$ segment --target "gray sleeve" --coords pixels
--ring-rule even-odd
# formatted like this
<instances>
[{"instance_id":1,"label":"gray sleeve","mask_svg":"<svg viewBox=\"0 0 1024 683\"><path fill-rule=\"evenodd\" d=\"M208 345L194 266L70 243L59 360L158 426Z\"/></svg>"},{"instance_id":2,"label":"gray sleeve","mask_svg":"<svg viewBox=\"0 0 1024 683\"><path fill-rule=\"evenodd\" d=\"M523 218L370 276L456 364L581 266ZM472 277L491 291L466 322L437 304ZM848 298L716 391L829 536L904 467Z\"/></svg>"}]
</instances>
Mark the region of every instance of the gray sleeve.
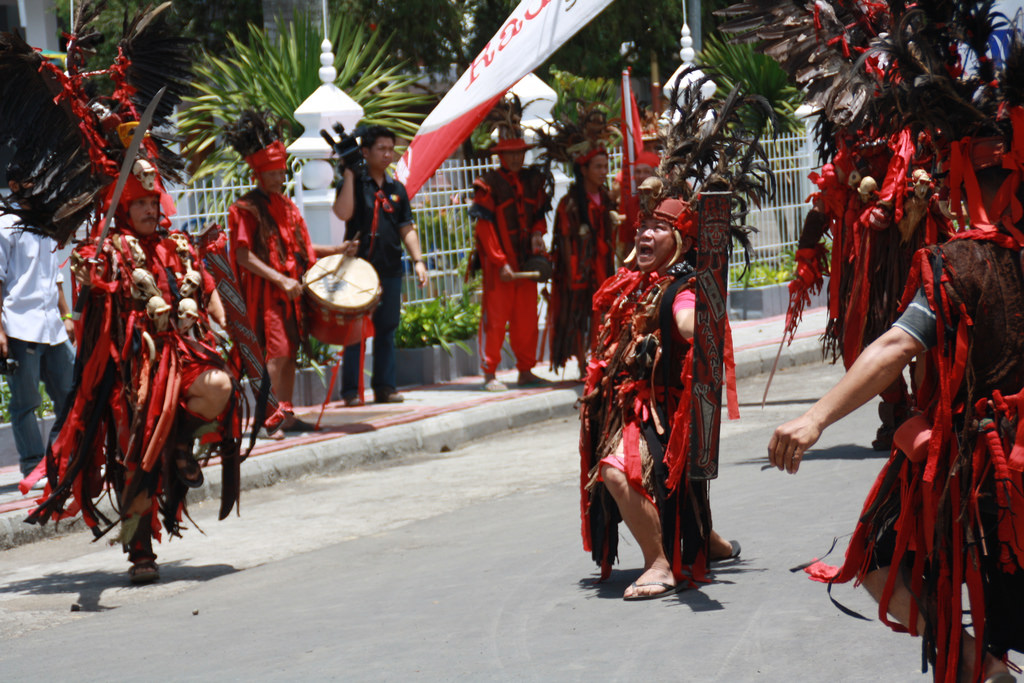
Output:
<instances>
[{"instance_id":1,"label":"gray sleeve","mask_svg":"<svg viewBox=\"0 0 1024 683\"><path fill-rule=\"evenodd\" d=\"M923 288L919 288L914 298L898 320L893 323L893 327L899 327L917 340L927 349L934 346L937 338L936 331L936 316L930 307Z\"/></svg>"}]
</instances>

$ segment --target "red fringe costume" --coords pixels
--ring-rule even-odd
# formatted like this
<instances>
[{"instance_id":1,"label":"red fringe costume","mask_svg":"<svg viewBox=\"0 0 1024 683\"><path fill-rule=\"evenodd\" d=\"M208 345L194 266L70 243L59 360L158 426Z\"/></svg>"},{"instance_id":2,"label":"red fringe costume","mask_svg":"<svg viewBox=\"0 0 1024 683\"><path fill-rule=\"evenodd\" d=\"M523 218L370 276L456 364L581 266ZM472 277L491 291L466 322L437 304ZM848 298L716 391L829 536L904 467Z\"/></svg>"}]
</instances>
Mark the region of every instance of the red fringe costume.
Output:
<instances>
[{"instance_id":1,"label":"red fringe costume","mask_svg":"<svg viewBox=\"0 0 1024 683\"><path fill-rule=\"evenodd\" d=\"M695 584L708 582L708 544L712 525L707 482L688 478L690 404L693 356L691 343L679 337L672 312L672 303L681 291L694 288L693 269L684 263L671 267L668 275L647 274L622 268L602 285L593 298L594 316L599 322L587 370L581 408L581 509L583 545L601 569L601 580L607 579L617 555L619 512L615 502L598 477L602 459L616 452L621 442L627 481L658 507L664 548L677 580ZM728 377L733 377L731 344L727 343L726 365ZM730 417L738 417L733 396L730 392Z\"/></svg>"},{"instance_id":2,"label":"red fringe costume","mask_svg":"<svg viewBox=\"0 0 1024 683\"><path fill-rule=\"evenodd\" d=\"M984 648L1001 658L1009 648L1024 651L1024 623L1020 611L1024 598L1024 418L1024 290L1020 272L1021 246L1003 233L977 230L959 234L945 245L921 251L916 256L904 303L922 286L937 317L937 343L926 355L926 380L915 389L914 402L933 429L922 459L895 450L868 497L841 570L818 564L807 570L818 580L846 582L880 566L909 568L909 588L924 601L914 604L913 625L919 610L927 622L924 647L935 666L935 680L958 681L963 614L961 592L965 587L980 660ZM887 618L887 606L899 571L892 571L879 607L879 618L896 631L908 630Z\"/></svg>"},{"instance_id":3,"label":"red fringe costume","mask_svg":"<svg viewBox=\"0 0 1024 683\"><path fill-rule=\"evenodd\" d=\"M596 203L584 192L581 183L572 183L557 207L552 244L553 272L548 318L549 336L551 340L551 369L561 370L574 356L582 368L586 362L586 349L593 343L591 324L591 301L599 285L614 273L614 231L611 214L614 205L605 187L599 188L600 203ZM579 207L585 201L586 215L582 216Z\"/></svg>"},{"instance_id":4,"label":"red fringe costume","mask_svg":"<svg viewBox=\"0 0 1024 683\"><path fill-rule=\"evenodd\" d=\"M237 382L221 355L210 330L207 308L215 288L187 234L160 232L144 236L128 226L133 201L157 197L164 229L175 209L162 181L184 182L184 161L173 150L172 114L192 85L192 41L177 34L167 22L170 3L140 12L126 24L114 64L109 69L85 70L85 63L100 36L89 26L103 6L82 2L74 19L74 34L68 42L68 73L43 60L18 37L0 33L0 138L13 143L18 163L32 172L32 186L18 198L21 205L33 207L21 217L65 245L85 222L90 236L72 251L72 270L80 287L76 310L82 314L76 333L78 345L71 395L54 428L56 437L39 469L21 483L30 485L45 472L48 486L27 521L40 524L79 514L99 538L120 523L121 538L134 565L129 575L139 583L158 579L151 542L161 537L161 525L171 536L180 534L187 489L201 485L204 476L191 450L197 436L208 449L203 457L220 457L222 474L220 518L225 518L238 501L241 462L240 429L244 404ZM209 369L227 373L233 390L223 410L211 424L186 409L186 396L197 379ZM108 233L103 222L120 169L129 169ZM110 95L92 96L95 77L109 79L114 86ZM130 144L144 116L150 116L145 133L136 149ZM103 498L112 498L113 515L100 509Z\"/></svg>"},{"instance_id":5,"label":"red fringe costume","mask_svg":"<svg viewBox=\"0 0 1024 683\"><path fill-rule=\"evenodd\" d=\"M179 536L188 486L178 469L190 459L193 432L206 422L186 409L185 396L192 383L205 371L215 369L231 373L217 349L205 305L215 288L185 233L170 233L142 236L123 226L125 215L119 210L119 221L98 251L92 241L80 244L72 255L77 277L92 278L77 334L79 345L70 406L61 423L60 433L45 459L48 486L39 507L29 515L28 521L43 523L80 513L98 538L121 522L121 536L132 563L155 559L150 538L161 539L161 524L170 535ZM223 475L220 518L226 517L237 503L240 484L242 395L236 380L233 395L225 411L203 431L202 443L211 448L206 457L219 456ZM111 520L97 507L109 487L114 490L116 519ZM160 294L149 297L138 273L150 273ZM186 299L198 304L196 320L182 315ZM166 303L166 311L154 316L154 298ZM130 201L130 182L122 206Z\"/></svg>"}]
</instances>

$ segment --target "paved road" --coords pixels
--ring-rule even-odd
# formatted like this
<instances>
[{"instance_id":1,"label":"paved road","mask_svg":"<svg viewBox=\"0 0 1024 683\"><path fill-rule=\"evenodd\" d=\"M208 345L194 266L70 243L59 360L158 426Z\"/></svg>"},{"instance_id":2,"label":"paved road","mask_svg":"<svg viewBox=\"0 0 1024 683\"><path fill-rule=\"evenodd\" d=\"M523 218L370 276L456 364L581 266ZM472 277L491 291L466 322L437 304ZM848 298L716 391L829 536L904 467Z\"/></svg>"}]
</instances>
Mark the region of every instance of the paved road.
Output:
<instances>
[{"instance_id":1,"label":"paved road","mask_svg":"<svg viewBox=\"0 0 1024 683\"><path fill-rule=\"evenodd\" d=\"M767 409L759 409L764 377L741 381L742 420L724 425L722 477L711 486L716 529L743 542L743 560L718 569L716 584L660 601L624 604L620 594L638 574L639 552L631 540L625 541L611 582L594 586L595 568L580 546L575 421L561 420L380 468L246 492L240 517L217 523L215 505L198 506L193 513L207 537L192 531L159 549L163 582L144 588L127 588L120 550L93 543L82 533L0 553L0 667L5 681L75 676L79 680L127 679L141 665L150 675L173 680L482 680L921 681L919 641L837 612L822 587L787 568L826 552L834 536L848 534L882 459L866 447L875 429L874 407L865 408L827 434L796 477L765 471L765 448L771 425L798 413L837 379L835 368L811 367L780 372ZM873 617L873 604L863 592L842 585L833 592L842 603Z\"/></svg>"}]
</instances>

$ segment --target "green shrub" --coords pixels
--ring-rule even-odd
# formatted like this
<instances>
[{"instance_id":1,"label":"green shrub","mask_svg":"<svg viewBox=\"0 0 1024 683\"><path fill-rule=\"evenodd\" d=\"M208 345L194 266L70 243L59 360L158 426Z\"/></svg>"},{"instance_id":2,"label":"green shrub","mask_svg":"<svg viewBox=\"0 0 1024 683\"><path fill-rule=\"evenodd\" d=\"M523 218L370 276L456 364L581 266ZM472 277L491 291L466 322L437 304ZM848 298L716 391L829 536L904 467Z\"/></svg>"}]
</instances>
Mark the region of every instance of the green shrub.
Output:
<instances>
[{"instance_id":1,"label":"green shrub","mask_svg":"<svg viewBox=\"0 0 1024 683\"><path fill-rule=\"evenodd\" d=\"M396 347L401 348L417 348L435 345L440 345L451 355L453 344L468 352L471 350L464 340L471 339L478 329L481 315L480 304L473 301L471 295L468 291L461 296L450 298L439 298L428 302L408 305L403 309L401 318L396 334Z\"/></svg>"}]
</instances>

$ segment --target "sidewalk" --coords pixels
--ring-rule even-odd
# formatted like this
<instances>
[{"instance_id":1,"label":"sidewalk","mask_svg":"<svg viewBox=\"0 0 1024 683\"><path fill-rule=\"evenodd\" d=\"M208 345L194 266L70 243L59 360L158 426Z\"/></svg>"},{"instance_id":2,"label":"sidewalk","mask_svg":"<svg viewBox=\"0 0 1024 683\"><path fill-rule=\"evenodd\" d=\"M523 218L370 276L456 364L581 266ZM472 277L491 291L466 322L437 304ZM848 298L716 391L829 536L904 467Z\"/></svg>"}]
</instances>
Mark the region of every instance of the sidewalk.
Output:
<instances>
[{"instance_id":1,"label":"sidewalk","mask_svg":"<svg viewBox=\"0 0 1024 683\"><path fill-rule=\"evenodd\" d=\"M448 384L401 388L406 402L399 404L370 404L357 408L346 408L340 403L327 404L318 433L293 436L282 441L260 440L242 467L242 490L256 488L307 475L338 472L412 453L446 452L470 440L554 418L575 416L581 385L574 377L560 377L540 367L535 372L553 383L541 388L515 389L515 372L499 373L499 378L511 385L508 392L492 393L481 391L482 378L465 378ZM24 497L16 488L21 476L16 466L0 467L0 551L41 538L85 528L80 520L40 526L22 522L40 494L37 490ZM769 372L778 351L785 316L732 323L737 380ZM827 321L824 307L806 312L793 345L782 349L779 368L821 362L820 337ZM219 496L221 478L219 466L205 468L206 484L188 494L191 502ZM296 409L299 416L315 424L321 406Z\"/></svg>"}]
</instances>

